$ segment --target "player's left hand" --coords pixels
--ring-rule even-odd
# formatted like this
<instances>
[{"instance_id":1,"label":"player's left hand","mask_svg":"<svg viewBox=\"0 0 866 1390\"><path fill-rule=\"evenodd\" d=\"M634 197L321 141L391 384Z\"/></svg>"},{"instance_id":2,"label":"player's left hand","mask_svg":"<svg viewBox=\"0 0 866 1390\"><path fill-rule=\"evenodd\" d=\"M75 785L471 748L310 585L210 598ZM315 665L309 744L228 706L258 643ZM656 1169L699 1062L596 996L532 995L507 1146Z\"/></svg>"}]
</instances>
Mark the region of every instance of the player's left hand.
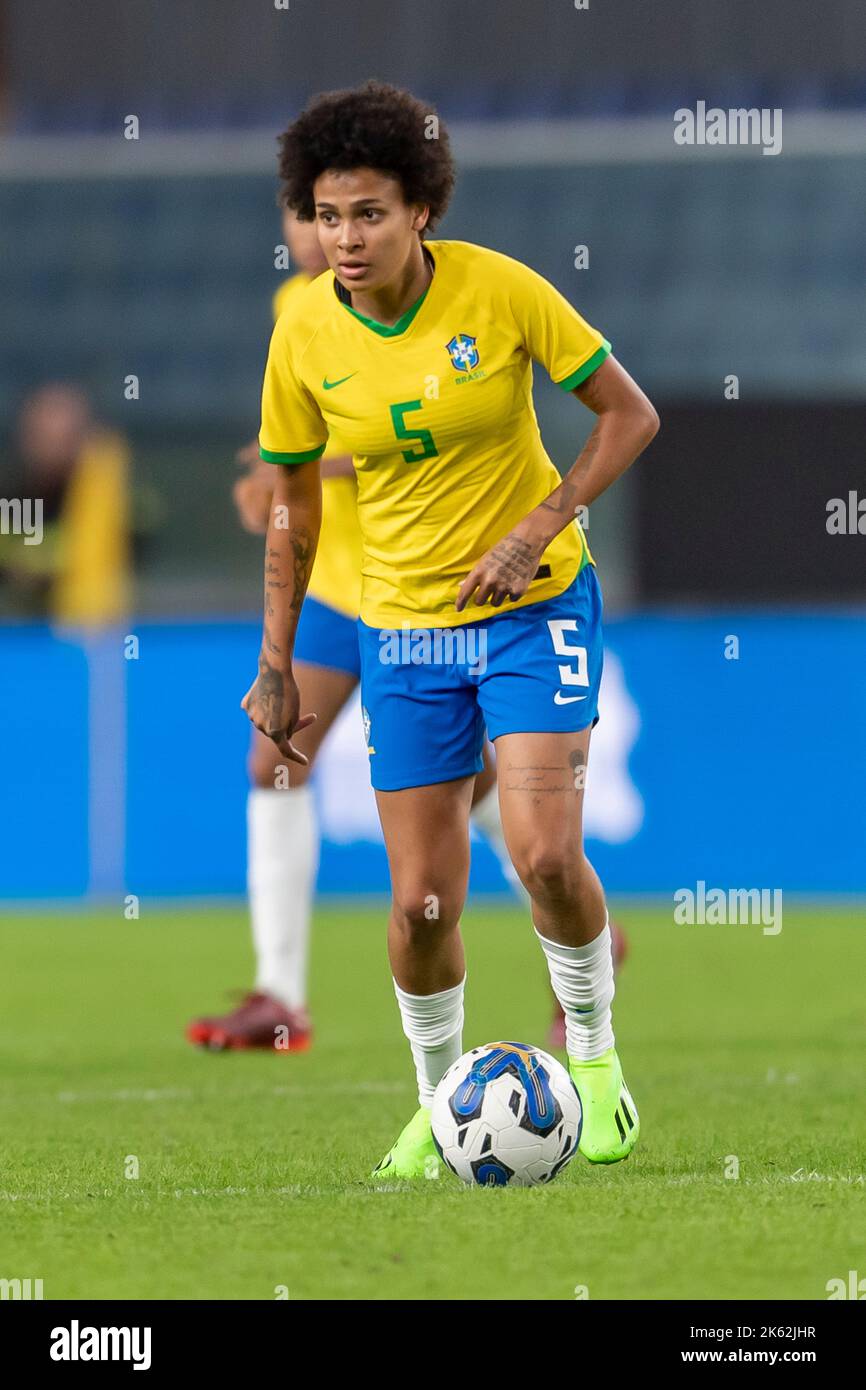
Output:
<instances>
[{"instance_id":1,"label":"player's left hand","mask_svg":"<svg viewBox=\"0 0 866 1390\"><path fill-rule=\"evenodd\" d=\"M258 438L254 438L236 451L235 456L235 461L238 466L253 470L261 464L261 459Z\"/></svg>"},{"instance_id":2,"label":"player's left hand","mask_svg":"<svg viewBox=\"0 0 866 1390\"><path fill-rule=\"evenodd\" d=\"M524 595L537 570L543 547L512 532L486 553L460 585L455 606L458 611L462 611L475 593L474 603L480 607L490 601L493 606L499 606L507 599L516 600Z\"/></svg>"},{"instance_id":3,"label":"player's left hand","mask_svg":"<svg viewBox=\"0 0 866 1390\"><path fill-rule=\"evenodd\" d=\"M274 482L272 465L264 464L235 481L231 494L241 523L245 530L255 535L266 535L270 516Z\"/></svg>"}]
</instances>

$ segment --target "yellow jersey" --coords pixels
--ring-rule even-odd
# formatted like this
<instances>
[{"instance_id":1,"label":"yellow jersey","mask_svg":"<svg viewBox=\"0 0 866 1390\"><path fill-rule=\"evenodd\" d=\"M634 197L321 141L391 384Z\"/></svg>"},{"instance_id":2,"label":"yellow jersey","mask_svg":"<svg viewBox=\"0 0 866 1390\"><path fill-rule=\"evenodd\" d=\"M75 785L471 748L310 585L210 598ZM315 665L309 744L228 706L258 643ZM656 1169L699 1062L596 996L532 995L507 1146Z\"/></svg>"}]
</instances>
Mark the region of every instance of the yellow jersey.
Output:
<instances>
[{"instance_id":1,"label":"yellow jersey","mask_svg":"<svg viewBox=\"0 0 866 1390\"><path fill-rule=\"evenodd\" d=\"M125 619L132 607L132 576L130 550L130 452L124 437L101 426L88 432L67 483L58 514L45 523L41 543L30 546L20 535L0 536L0 568L7 567L13 579L10 587L14 596L17 577L25 582L25 596L29 590L41 595L43 584L46 592L48 616L59 624L98 630ZM40 581L39 587L31 590L34 581Z\"/></svg>"},{"instance_id":2,"label":"yellow jersey","mask_svg":"<svg viewBox=\"0 0 866 1390\"><path fill-rule=\"evenodd\" d=\"M357 487L352 477L335 477L322 479L322 519L319 544L308 588L309 595L355 620L360 609L362 545L357 506ZM280 286L273 298L273 312L275 321L285 312L291 312L299 296L311 282L311 276L301 273L291 277ZM331 432L323 456L327 458L349 454L351 450L341 443L335 434Z\"/></svg>"},{"instance_id":3,"label":"yellow jersey","mask_svg":"<svg viewBox=\"0 0 866 1390\"><path fill-rule=\"evenodd\" d=\"M353 454L358 483L358 513L363 544L361 619L371 626L455 626L557 596L592 559L579 523L572 521L549 545L526 595L498 607L454 609L458 587L477 560L558 486L561 477L543 447L532 399L532 361L538 361L562 388L571 391L601 365L611 346L542 276L508 256L465 242L436 240L425 243L434 264L433 281L394 326L381 325L351 308L330 270L310 282L279 317L272 336L263 387L260 453L266 461L289 466L321 457L334 433Z\"/></svg>"}]
</instances>

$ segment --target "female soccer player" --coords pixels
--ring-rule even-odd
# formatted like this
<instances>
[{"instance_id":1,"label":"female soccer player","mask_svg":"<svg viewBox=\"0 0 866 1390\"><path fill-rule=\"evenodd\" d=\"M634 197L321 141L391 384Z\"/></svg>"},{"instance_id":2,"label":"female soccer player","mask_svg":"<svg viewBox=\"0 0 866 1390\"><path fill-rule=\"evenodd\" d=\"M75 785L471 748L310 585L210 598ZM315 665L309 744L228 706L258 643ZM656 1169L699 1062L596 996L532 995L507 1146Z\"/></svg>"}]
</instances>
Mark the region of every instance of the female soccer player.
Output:
<instances>
[{"instance_id":1,"label":"female soccer player","mask_svg":"<svg viewBox=\"0 0 866 1390\"><path fill-rule=\"evenodd\" d=\"M601 672L601 598L594 565L574 510L595 500L639 455L659 427L651 404L610 352L610 345L541 276L508 257L472 244L425 238L448 204L455 172L440 118L406 92L369 82L359 89L317 97L281 137L284 202L302 217L314 217L330 271L313 282L273 330L263 390L261 455L279 467L266 545L265 616L258 676L242 702L252 721L291 761L303 758L294 740L316 717L302 710L291 663L296 629L315 552L320 520L319 460L332 428L354 453L364 554L360 631L365 732L392 878L389 951L397 998L418 1078L419 1108L375 1172L392 1177L421 1177L435 1161L428 1107L440 1076L461 1055L465 966L459 923L468 879L470 802L486 726L495 744L502 826L512 861L532 900L532 917L566 1021L569 1067L585 1108L580 1150L593 1163L626 1159L639 1135L638 1113L624 1083L611 1025L613 982L610 936L603 890L582 849L582 790ZM598 416L587 444L563 480L543 450L532 402L532 359Z\"/></svg>"},{"instance_id":2,"label":"female soccer player","mask_svg":"<svg viewBox=\"0 0 866 1390\"><path fill-rule=\"evenodd\" d=\"M319 848L318 829L309 778L318 752L360 679L360 661L357 621L360 606L362 549L353 461L332 431L321 464L323 513L321 533L296 641L293 666L304 706L317 710L317 721L301 733L298 743L307 763L287 762L272 739L253 728L249 762L251 785L247 803L248 892L256 969L254 989L244 993L237 1007L221 1015L196 1017L185 1029L189 1041L214 1051L258 1049L298 1052L308 1050L313 1038L307 991L310 928ZM273 298L273 319L288 310L312 279L327 269L314 221L300 221L290 208L283 213L283 235L297 272L284 281ZM266 535L273 496L275 468L259 459L258 441L237 455L247 469L232 492L241 525L253 534ZM484 768L474 786L472 817L513 883L513 870L503 842L493 761L488 744L484 751Z\"/></svg>"}]
</instances>

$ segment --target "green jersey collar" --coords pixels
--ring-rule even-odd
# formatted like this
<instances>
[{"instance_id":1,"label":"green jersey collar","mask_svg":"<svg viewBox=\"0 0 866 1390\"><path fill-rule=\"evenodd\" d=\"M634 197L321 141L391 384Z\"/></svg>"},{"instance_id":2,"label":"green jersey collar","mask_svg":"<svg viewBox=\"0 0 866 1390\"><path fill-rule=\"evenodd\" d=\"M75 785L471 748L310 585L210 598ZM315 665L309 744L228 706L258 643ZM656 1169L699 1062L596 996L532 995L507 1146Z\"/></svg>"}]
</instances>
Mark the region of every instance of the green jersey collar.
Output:
<instances>
[{"instance_id":1,"label":"green jersey collar","mask_svg":"<svg viewBox=\"0 0 866 1390\"><path fill-rule=\"evenodd\" d=\"M433 283L433 278L420 296L393 325L386 325L364 315L354 309L349 301L350 295L335 277L334 282L335 292L343 307L368 329L383 337L389 338L396 337L406 332L418 313ZM423 247L425 258L435 271L435 261L427 247Z\"/></svg>"}]
</instances>

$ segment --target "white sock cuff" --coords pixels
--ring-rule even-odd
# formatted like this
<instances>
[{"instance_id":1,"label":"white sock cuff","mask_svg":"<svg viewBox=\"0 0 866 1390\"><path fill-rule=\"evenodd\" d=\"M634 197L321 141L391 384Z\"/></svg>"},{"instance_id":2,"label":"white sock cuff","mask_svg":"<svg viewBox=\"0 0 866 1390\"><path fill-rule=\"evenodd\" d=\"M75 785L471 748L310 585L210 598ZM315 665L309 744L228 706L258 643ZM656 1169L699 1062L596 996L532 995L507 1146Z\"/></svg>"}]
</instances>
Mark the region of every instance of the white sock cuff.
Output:
<instances>
[{"instance_id":1,"label":"white sock cuff","mask_svg":"<svg viewBox=\"0 0 866 1390\"><path fill-rule=\"evenodd\" d=\"M552 986L566 1016L566 1046L570 1057L586 1060L597 1058L614 1045L610 1006L614 996L615 986L609 922L602 932L590 942L580 947L569 947L550 941L537 932L546 957Z\"/></svg>"},{"instance_id":2,"label":"white sock cuff","mask_svg":"<svg viewBox=\"0 0 866 1390\"><path fill-rule=\"evenodd\" d=\"M551 941L535 929L538 938L546 954L554 956L564 961L592 963L597 956L601 957L612 952L609 918L606 916L605 926L596 938L580 947L573 947Z\"/></svg>"},{"instance_id":3,"label":"white sock cuff","mask_svg":"<svg viewBox=\"0 0 866 1390\"><path fill-rule=\"evenodd\" d=\"M248 807L267 808L275 807L278 803L283 806L288 805L294 808L312 805L313 799L313 792L310 783L305 783L299 786L281 788L273 787L251 786L248 791ZM262 814L268 813L263 809Z\"/></svg>"},{"instance_id":4,"label":"white sock cuff","mask_svg":"<svg viewBox=\"0 0 866 1390\"><path fill-rule=\"evenodd\" d=\"M450 989L426 996L413 995L405 991L393 980L394 987L400 1010L404 1033L410 1041L426 1049L437 1049L462 1030L464 1015L463 999L466 979L465 974L463 980Z\"/></svg>"},{"instance_id":5,"label":"white sock cuff","mask_svg":"<svg viewBox=\"0 0 866 1390\"><path fill-rule=\"evenodd\" d=\"M247 819L250 868L261 872L263 868L274 874L286 873L293 855L316 856L318 836L314 796L308 784L296 788L276 789L254 787L249 790L247 802Z\"/></svg>"}]
</instances>

